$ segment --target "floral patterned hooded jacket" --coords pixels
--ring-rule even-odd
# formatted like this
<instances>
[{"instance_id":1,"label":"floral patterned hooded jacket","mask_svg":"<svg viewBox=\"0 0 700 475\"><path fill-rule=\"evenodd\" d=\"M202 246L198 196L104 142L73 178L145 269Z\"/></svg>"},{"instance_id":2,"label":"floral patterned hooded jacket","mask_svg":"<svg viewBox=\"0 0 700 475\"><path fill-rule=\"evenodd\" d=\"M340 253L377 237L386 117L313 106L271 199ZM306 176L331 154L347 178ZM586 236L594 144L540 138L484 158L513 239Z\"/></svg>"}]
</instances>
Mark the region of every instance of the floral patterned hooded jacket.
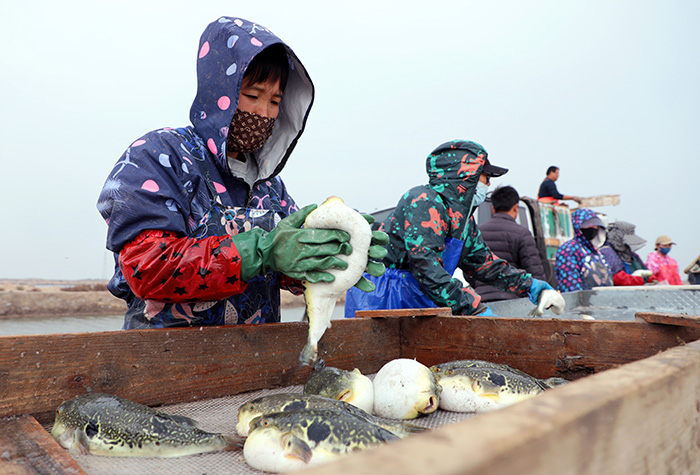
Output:
<instances>
[{"instance_id":1,"label":"floral patterned hooded jacket","mask_svg":"<svg viewBox=\"0 0 700 475\"><path fill-rule=\"evenodd\" d=\"M279 176L304 129L314 96L314 87L305 69L289 47L264 26L234 17L222 17L208 25L201 37L197 57L197 93L190 111L191 127L165 128L147 133L129 146L108 176L97 203L98 209L108 225L107 248L115 253L115 273L109 284L110 291L128 303L124 328L228 324L279 321L279 290L285 279L274 271L241 283L240 256L230 237L255 227L270 231L280 220L298 209ZM253 57L272 44L283 44L289 60L289 76L272 134L262 148L245 156L257 164L257 177L251 185L232 171L228 164L226 150L228 129L237 106L244 74Z\"/></svg>"},{"instance_id":2,"label":"floral patterned hooded jacket","mask_svg":"<svg viewBox=\"0 0 700 475\"><path fill-rule=\"evenodd\" d=\"M522 295L528 292L532 283L530 274L515 268L493 254L484 242L472 215L471 204L487 155L482 146L474 142L455 140L440 145L427 157L426 168L429 178L429 184L412 188L403 195L395 209L379 227L389 235L388 254L384 260L389 278L393 269L408 271L416 281L422 292L437 306L451 307L454 314L468 315L482 311L481 298L469 287L464 287L461 280L451 277L457 266L466 274L500 289Z\"/></svg>"},{"instance_id":3,"label":"floral patterned hooded jacket","mask_svg":"<svg viewBox=\"0 0 700 475\"><path fill-rule=\"evenodd\" d=\"M579 208L572 213L572 224L574 231L574 237L560 246L556 253L555 260L555 273L558 283L558 289L563 292L587 290L597 286L613 286L611 274L604 256L585 237L580 229L581 224L590 219L598 216L591 209Z\"/></svg>"}]
</instances>

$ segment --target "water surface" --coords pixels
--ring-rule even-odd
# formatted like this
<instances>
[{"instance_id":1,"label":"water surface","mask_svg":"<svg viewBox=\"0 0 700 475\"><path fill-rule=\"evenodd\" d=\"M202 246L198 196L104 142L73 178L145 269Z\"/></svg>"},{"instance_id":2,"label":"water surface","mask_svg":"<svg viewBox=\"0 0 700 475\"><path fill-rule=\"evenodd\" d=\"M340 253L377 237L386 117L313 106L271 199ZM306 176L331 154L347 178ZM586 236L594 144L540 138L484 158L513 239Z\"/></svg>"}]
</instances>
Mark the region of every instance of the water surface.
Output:
<instances>
[{"instance_id":1,"label":"water surface","mask_svg":"<svg viewBox=\"0 0 700 475\"><path fill-rule=\"evenodd\" d=\"M115 331L122 329L123 315L112 315L110 316L78 316L35 318L0 319L0 336L62 333ZM282 309L282 322L297 322L302 320L305 307L290 307ZM341 305L335 308L332 319L343 318L345 308Z\"/></svg>"}]
</instances>

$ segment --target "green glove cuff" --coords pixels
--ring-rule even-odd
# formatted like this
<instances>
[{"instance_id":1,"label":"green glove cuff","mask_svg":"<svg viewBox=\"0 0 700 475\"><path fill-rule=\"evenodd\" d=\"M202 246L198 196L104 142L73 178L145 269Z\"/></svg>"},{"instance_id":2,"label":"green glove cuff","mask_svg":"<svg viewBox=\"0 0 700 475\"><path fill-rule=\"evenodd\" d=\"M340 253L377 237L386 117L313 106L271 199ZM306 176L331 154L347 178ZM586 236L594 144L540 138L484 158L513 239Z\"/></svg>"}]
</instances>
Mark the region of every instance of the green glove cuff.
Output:
<instances>
[{"instance_id":1,"label":"green glove cuff","mask_svg":"<svg viewBox=\"0 0 700 475\"><path fill-rule=\"evenodd\" d=\"M261 239L266 234L261 228L254 228L249 231L241 233L231 238L238 251L241 258L241 280L247 281L266 272L263 256L269 254L269 249L260 249L260 243Z\"/></svg>"}]
</instances>

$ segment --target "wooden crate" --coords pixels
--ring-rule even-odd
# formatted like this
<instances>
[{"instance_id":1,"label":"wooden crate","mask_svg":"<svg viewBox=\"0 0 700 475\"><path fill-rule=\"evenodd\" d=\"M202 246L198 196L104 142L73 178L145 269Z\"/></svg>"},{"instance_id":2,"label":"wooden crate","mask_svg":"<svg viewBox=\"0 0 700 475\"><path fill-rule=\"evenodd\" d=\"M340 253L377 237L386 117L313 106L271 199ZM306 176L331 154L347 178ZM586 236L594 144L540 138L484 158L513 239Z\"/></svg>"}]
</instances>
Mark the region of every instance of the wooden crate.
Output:
<instances>
[{"instance_id":1,"label":"wooden crate","mask_svg":"<svg viewBox=\"0 0 700 475\"><path fill-rule=\"evenodd\" d=\"M509 364L541 378L556 376L579 381L547 392L523 403L341 460L307 473L403 473L407 474L492 473L623 473L654 472L687 473L700 470L700 341L700 327L671 319L663 323L547 320L438 316L440 309L409 312L399 318L377 312L368 318L335 321L320 342L320 353L328 365L372 374L395 357L414 358L427 365L463 358L476 358ZM146 330L11 337L0 337L0 416L4 436L0 436L0 473L82 473L63 450L39 424L52 420L55 409L62 401L91 390L116 394L150 406L173 404L304 383L311 368L298 366L298 357L307 335L306 323L275 324L160 330Z\"/></svg>"}]
</instances>

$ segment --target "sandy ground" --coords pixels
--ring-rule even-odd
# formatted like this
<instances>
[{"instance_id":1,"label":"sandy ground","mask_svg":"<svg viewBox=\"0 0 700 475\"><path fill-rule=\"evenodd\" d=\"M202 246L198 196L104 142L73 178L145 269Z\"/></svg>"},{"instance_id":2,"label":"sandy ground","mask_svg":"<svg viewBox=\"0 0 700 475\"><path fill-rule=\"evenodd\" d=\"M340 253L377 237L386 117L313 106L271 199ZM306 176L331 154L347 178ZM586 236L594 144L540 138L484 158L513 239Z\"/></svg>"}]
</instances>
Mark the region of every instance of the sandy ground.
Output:
<instances>
[{"instance_id":1,"label":"sandy ground","mask_svg":"<svg viewBox=\"0 0 700 475\"><path fill-rule=\"evenodd\" d=\"M107 281L97 280L84 280L80 281L62 280L18 279L0 279L0 318L63 316L94 315L119 315L125 313L126 309L125 302L111 295L106 288ZM288 292L282 291L282 307L304 306L304 296L293 296Z\"/></svg>"}]
</instances>

